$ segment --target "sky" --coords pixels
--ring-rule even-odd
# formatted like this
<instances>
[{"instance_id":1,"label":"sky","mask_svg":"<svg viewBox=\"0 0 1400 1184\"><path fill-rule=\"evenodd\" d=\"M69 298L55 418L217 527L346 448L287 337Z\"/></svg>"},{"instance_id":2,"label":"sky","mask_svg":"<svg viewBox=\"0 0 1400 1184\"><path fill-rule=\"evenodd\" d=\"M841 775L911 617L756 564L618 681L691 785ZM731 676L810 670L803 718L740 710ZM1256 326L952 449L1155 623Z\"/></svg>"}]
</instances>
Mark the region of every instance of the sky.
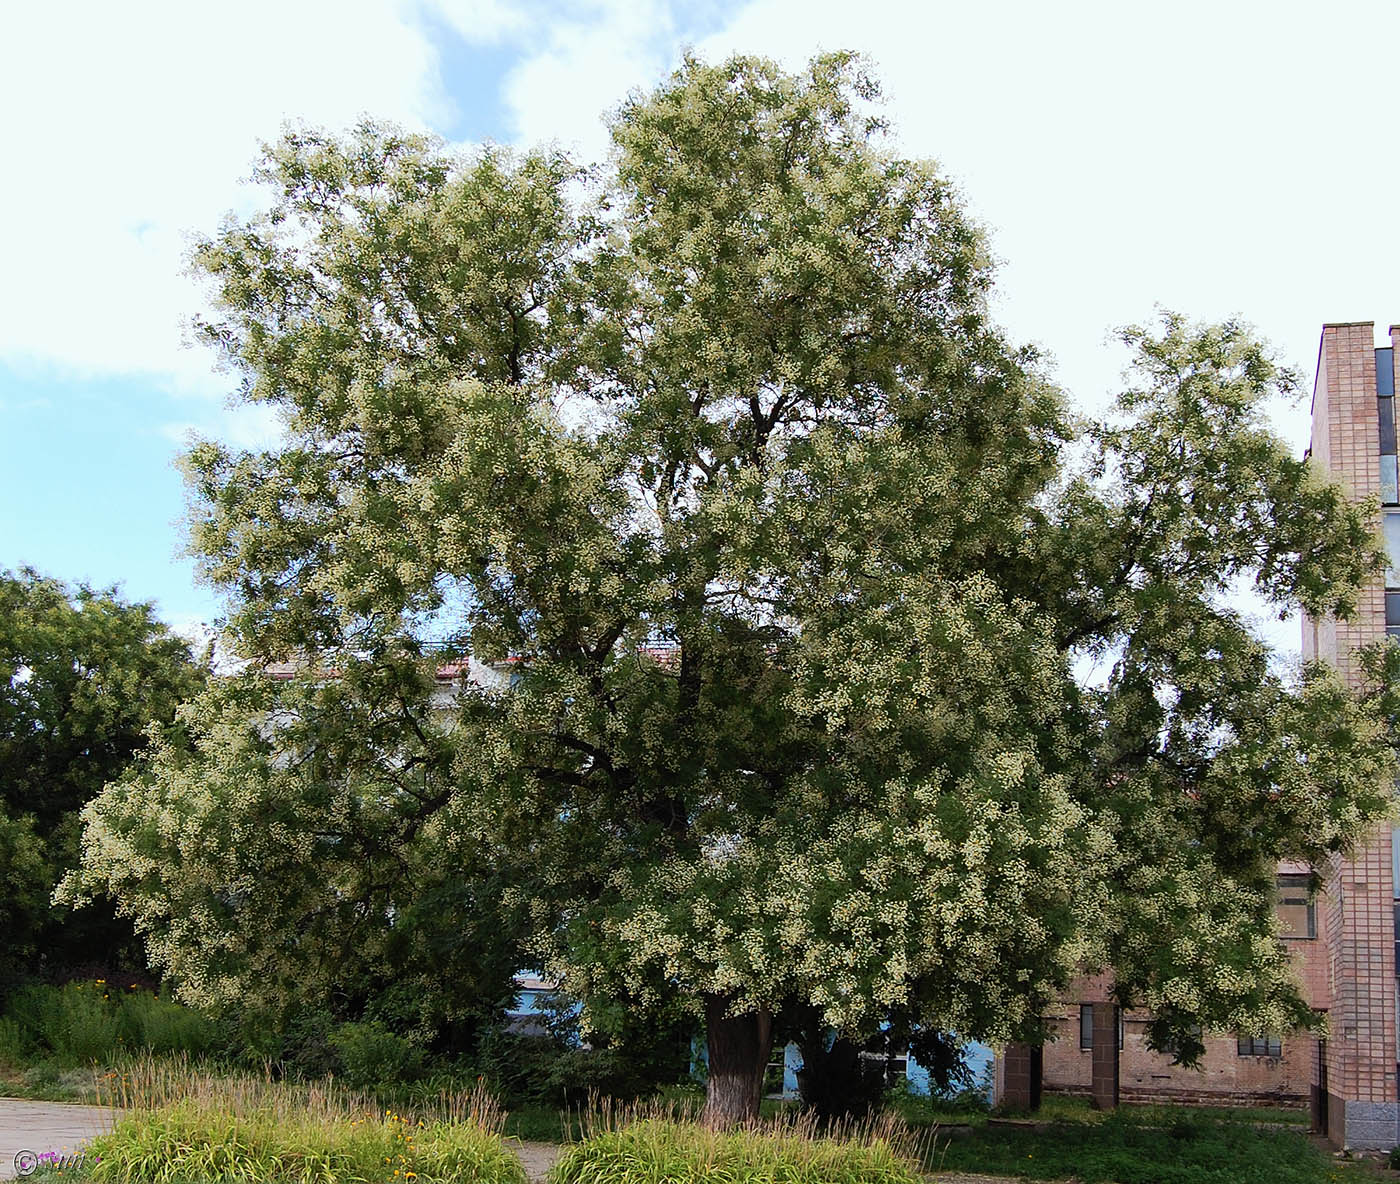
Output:
<instances>
[{"instance_id":1,"label":"sky","mask_svg":"<svg viewBox=\"0 0 1400 1184\"><path fill-rule=\"evenodd\" d=\"M253 206L246 179L259 146L290 120L341 130L368 114L459 142L559 143L589 161L606 154L604 114L634 88L656 85L689 49L712 61L737 51L767 55L795 68L820 50L861 50L882 82L899 150L939 161L987 232L1001 266L993 313L1014 337L1045 349L1057 379L1083 408L1103 406L1126 360L1110 333L1165 306L1200 320L1242 315L1311 383L1324 321L1400 321L1400 238L1390 223L1400 185L1393 125L1393 10L1385 3L1179 2L1170 4L844 0L578 0L241 0L240 4L93 0L7 7L0 57L0 110L9 169L0 196L0 569L26 564L67 581L117 586L183 629L216 619L220 604L184 554L183 486L174 461L191 432L253 447L275 439L267 415L226 405L231 382L185 331L205 296L184 265L190 240ZM1276 410L1278 431L1300 452L1308 433L1308 402Z\"/></svg>"}]
</instances>

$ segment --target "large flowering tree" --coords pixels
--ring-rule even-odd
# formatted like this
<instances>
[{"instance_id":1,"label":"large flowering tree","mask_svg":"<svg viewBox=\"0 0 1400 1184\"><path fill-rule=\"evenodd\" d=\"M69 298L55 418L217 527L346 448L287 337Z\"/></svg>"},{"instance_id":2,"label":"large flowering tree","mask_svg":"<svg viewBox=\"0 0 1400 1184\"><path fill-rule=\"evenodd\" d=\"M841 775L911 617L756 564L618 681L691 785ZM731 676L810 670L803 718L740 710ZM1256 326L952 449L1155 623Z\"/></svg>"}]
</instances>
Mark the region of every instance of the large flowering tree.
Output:
<instances>
[{"instance_id":1,"label":"large flowering tree","mask_svg":"<svg viewBox=\"0 0 1400 1184\"><path fill-rule=\"evenodd\" d=\"M1138 362L1109 420L1078 424L1034 361L988 322L989 263L982 238L937 169L884 148L873 83L849 56L830 55L794 76L753 58L685 66L615 114L610 165L587 173L552 152L459 154L371 125L347 140L294 132L267 151L268 212L227 226L196 251L221 311L202 328L241 379L240 397L282 413L285 443L251 454L202 443L188 455L194 548L229 599L229 628L254 672L219 682L185 708L190 743L164 746L88 811L86 870L69 891L110 891L193 994L293 990L368 956L422 975L470 975L474 950L509 929L593 1007L682 1002L705 1020L712 1120L755 1115L775 1015L814 1008L831 1027L856 1034L898 1007L965 1035L1000 1040L1034 1032L1043 1006L1080 965L1113 967L1120 994L1157 1009L1163 1043L1202 1025L1278 1030L1306 1016L1272 927L1274 868L1282 857L1323 864L1383 813L1391 770L1388 678L1357 696L1323 668L1285 679L1230 598L1246 587L1277 609L1346 614L1379 561L1370 517L1269 435L1262 404L1294 383L1241 326L1194 327L1175 318L1128 334ZM434 696L432 632L477 661L509 662L512 686ZM271 683L257 662L292 658L303 674Z\"/></svg>"}]
</instances>

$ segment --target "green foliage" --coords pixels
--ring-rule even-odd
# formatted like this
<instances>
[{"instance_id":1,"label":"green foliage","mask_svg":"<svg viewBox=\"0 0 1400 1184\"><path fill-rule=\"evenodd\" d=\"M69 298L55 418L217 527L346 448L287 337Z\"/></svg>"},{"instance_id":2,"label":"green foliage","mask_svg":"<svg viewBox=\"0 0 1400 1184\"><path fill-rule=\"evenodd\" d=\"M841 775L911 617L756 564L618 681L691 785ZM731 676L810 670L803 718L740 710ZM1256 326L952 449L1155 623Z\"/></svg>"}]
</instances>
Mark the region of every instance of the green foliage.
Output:
<instances>
[{"instance_id":1,"label":"green foliage","mask_svg":"<svg viewBox=\"0 0 1400 1184\"><path fill-rule=\"evenodd\" d=\"M691 1184L719 1180L743 1184L915 1184L921 1177L913 1164L882 1139L809 1138L799 1134L752 1130L723 1134L698 1126L649 1120L598 1134L566 1148L547 1179L553 1184L583 1184L605 1180L612 1184Z\"/></svg>"},{"instance_id":2,"label":"green foliage","mask_svg":"<svg viewBox=\"0 0 1400 1184\"><path fill-rule=\"evenodd\" d=\"M17 1045L41 1056L52 1056L57 1066L105 1065L135 1053L199 1055L211 1050L216 1041L216 1029L209 1019L186 1006L139 989L126 989L100 982L72 982L62 986L34 985L20 989L9 998L5 1020Z\"/></svg>"},{"instance_id":3,"label":"green foliage","mask_svg":"<svg viewBox=\"0 0 1400 1184\"><path fill-rule=\"evenodd\" d=\"M379 1083L411 1081L423 1070L423 1050L376 1022L342 1024L330 1035L330 1041L338 1056L342 1073L347 1083L355 1088L370 1088Z\"/></svg>"},{"instance_id":4,"label":"green foliage","mask_svg":"<svg viewBox=\"0 0 1400 1184\"><path fill-rule=\"evenodd\" d=\"M245 1009L275 1014L311 1001L334 1000L341 1018L358 1018L363 1006L391 986L417 1003L419 1023L430 1031L446 1018L487 1011L491 1002L508 997L519 960L518 926L508 894L509 884L476 829L458 829L445 817L429 820L424 802L454 800L459 779L450 721L434 716L432 671L407 654L372 665L347 662L339 678L274 682L258 672L216 680L179 710L179 722L190 744L157 741L148 763L111 787L88 815L88 858L135 891L121 898L147 936L147 954L175 978L184 997L212 1009ZM150 825L154 810L180 819L179 832ZM137 874L150 861L163 870L157 877ZM66 887L73 899L85 899L74 877ZM387 762L380 754L394 745L399 755Z\"/></svg>"},{"instance_id":5,"label":"green foliage","mask_svg":"<svg viewBox=\"0 0 1400 1184\"><path fill-rule=\"evenodd\" d=\"M17 1020L9 1016L0 1016L0 1062L16 1067L28 1060L35 1048L35 1042L28 1029Z\"/></svg>"},{"instance_id":6,"label":"green foliage","mask_svg":"<svg viewBox=\"0 0 1400 1184\"><path fill-rule=\"evenodd\" d=\"M572 1046L544 1037L498 1031L489 1034L475 1054L465 1060L507 1105L577 1106L587 1103L591 1097L629 1100L653 1093L660 1086L675 1083L689 1066L682 1064L665 1064L645 1055L646 1049L624 1048L587 1048Z\"/></svg>"},{"instance_id":7,"label":"green foliage","mask_svg":"<svg viewBox=\"0 0 1400 1184\"><path fill-rule=\"evenodd\" d=\"M13 944L8 947L7 971L0 971L0 983L17 975L27 959L35 953L40 933L49 915L49 898L55 879L47 845L39 836L33 816L29 814L10 814L8 804L0 799L0 931L10 936Z\"/></svg>"},{"instance_id":8,"label":"green foliage","mask_svg":"<svg viewBox=\"0 0 1400 1184\"><path fill-rule=\"evenodd\" d=\"M78 863L80 810L148 744L147 727L169 727L176 704L199 688L203 677L184 642L154 618L151 604L126 602L114 589L70 588L27 568L13 573L0 570L0 931L6 934L5 978L34 967L24 959L37 956L50 965L116 961L120 956L133 957L131 927L115 922L105 907L73 919L50 910L48 899L59 877Z\"/></svg>"},{"instance_id":9,"label":"green foliage","mask_svg":"<svg viewBox=\"0 0 1400 1184\"><path fill-rule=\"evenodd\" d=\"M34 986L21 989L10 1000L8 1012L34 1041L53 1054L59 1063L71 1066L108 1061L122 1048L124 1029L118 1009L107 997L105 985L74 982L63 987Z\"/></svg>"},{"instance_id":10,"label":"green foliage","mask_svg":"<svg viewBox=\"0 0 1400 1184\"><path fill-rule=\"evenodd\" d=\"M926 1127L940 1123L967 1122L983 1118L990 1112L990 1104L986 1093L976 1089L964 1089L945 1096L913 1093L908 1087L907 1082L901 1082L885 1092L883 1100L886 1108L894 1113L905 1123L915 1127Z\"/></svg>"},{"instance_id":11,"label":"green foliage","mask_svg":"<svg viewBox=\"0 0 1400 1184\"><path fill-rule=\"evenodd\" d=\"M174 1180L218 1184L257 1180L280 1184L322 1184L414 1180L422 1184L526 1184L521 1164L494 1133L470 1122L413 1124L399 1116L335 1116L251 1110L235 1113L191 1099L122 1118L112 1133L92 1141L90 1179L115 1184L171 1184Z\"/></svg>"},{"instance_id":12,"label":"green foliage","mask_svg":"<svg viewBox=\"0 0 1400 1184\"><path fill-rule=\"evenodd\" d=\"M886 1083L883 1063L863 1057L861 1045L843 1037L830 1035L819 1027L814 1031L808 1031L800 1043L803 1064L796 1074L802 1106L822 1121L867 1116L878 1108L885 1094Z\"/></svg>"},{"instance_id":13,"label":"green foliage","mask_svg":"<svg viewBox=\"0 0 1400 1184\"><path fill-rule=\"evenodd\" d=\"M216 295L201 330L240 379L242 396L284 416L285 443L258 453L199 443L187 457L193 545L206 575L228 595L231 636L253 665L186 704L178 728L85 811L85 868L64 882L66 900L112 895L192 1000L272 1005L349 981L347 1004L396 981L415 985L430 1017L481 1014L528 952L586 1002L585 1025L609 1031L616 1012L682 1008L730 1031L735 1064L710 1062L711 1097L751 1117L773 1016L814 1010L823 1026L859 1040L898 1006L927 1027L993 1041L1035 1036L1047 1002L1084 966L1112 969L1120 996L1156 1013L1153 1041L1189 1055L1194 1028L1273 1032L1311 1021L1275 932L1272 879L1282 858L1323 866L1392 809L1395 667L1357 694L1321 666L1287 675L1231 599L1244 586L1275 611L1347 614L1381 563L1370 512L1282 447L1264 409L1298 385L1242 323L1197 326L1176 315L1125 333L1135 363L1108 417L1078 424L1036 360L988 320L989 255L951 184L929 163L899 158L870 114L879 88L851 54L829 54L793 74L753 57L684 65L613 118L614 164L589 176L554 152L457 154L430 140L367 124L346 139L296 131L267 149L258 173L270 196L264 214L228 223L194 252ZM439 668L466 655L486 678L440 694ZM266 679L264 661L289 661L288 679Z\"/></svg>"}]
</instances>

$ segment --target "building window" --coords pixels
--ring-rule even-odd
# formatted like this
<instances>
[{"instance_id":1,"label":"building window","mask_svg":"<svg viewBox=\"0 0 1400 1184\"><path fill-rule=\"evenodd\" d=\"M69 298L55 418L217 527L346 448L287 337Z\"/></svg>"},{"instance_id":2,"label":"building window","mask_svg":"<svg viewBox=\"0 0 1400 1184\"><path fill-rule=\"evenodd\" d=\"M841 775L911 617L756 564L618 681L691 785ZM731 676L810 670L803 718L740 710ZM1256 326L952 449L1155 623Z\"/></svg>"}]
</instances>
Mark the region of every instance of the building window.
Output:
<instances>
[{"instance_id":1,"label":"building window","mask_svg":"<svg viewBox=\"0 0 1400 1184\"><path fill-rule=\"evenodd\" d=\"M1297 874L1282 874L1277 877L1277 911L1285 938L1303 938L1310 939L1316 937L1316 908L1309 891L1310 876Z\"/></svg>"},{"instance_id":2,"label":"building window","mask_svg":"<svg viewBox=\"0 0 1400 1184\"><path fill-rule=\"evenodd\" d=\"M1394 903L1395 948L1395 964L1397 977L1400 976L1400 900Z\"/></svg>"},{"instance_id":3,"label":"building window","mask_svg":"<svg viewBox=\"0 0 1400 1184\"><path fill-rule=\"evenodd\" d=\"M1093 1004L1080 1004L1080 1023L1079 1046L1081 1050L1087 1051L1093 1048ZM1118 1047L1121 1051L1124 1047L1124 1036L1125 1032L1124 1013L1122 1008L1116 1008L1118 1023Z\"/></svg>"},{"instance_id":4,"label":"building window","mask_svg":"<svg viewBox=\"0 0 1400 1184\"><path fill-rule=\"evenodd\" d=\"M1239 1056L1281 1057L1281 1039L1277 1037L1262 1036L1260 1037L1239 1037L1237 1041L1237 1052Z\"/></svg>"},{"instance_id":5,"label":"building window","mask_svg":"<svg viewBox=\"0 0 1400 1184\"><path fill-rule=\"evenodd\" d=\"M860 1056L865 1068L883 1072L886 1086L893 1086L908 1077L908 1053L893 1055L876 1051L861 1051Z\"/></svg>"},{"instance_id":6,"label":"building window","mask_svg":"<svg viewBox=\"0 0 1400 1184\"><path fill-rule=\"evenodd\" d=\"M1388 636L1400 638L1400 592L1385 592L1385 616L1386 632Z\"/></svg>"},{"instance_id":7,"label":"building window","mask_svg":"<svg viewBox=\"0 0 1400 1184\"><path fill-rule=\"evenodd\" d=\"M1400 510L1387 510L1383 515L1383 532L1389 561L1385 575L1385 584L1388 589L1400 589Z\"/></svg>"},{"instance_id":8,"label":"building window","mask_svg":"<svg viewBox=\"0 0 1400 1184\"><path fill-rule=\"evenodd\" d=\"M1375 350L1379 431L1380 472L1379 477L1382 504L1389 505L1400 503L1400 487L1397 483L1397 437L1394 400L1393 349L1386 348Z\"/></svg>"}]
</instances>

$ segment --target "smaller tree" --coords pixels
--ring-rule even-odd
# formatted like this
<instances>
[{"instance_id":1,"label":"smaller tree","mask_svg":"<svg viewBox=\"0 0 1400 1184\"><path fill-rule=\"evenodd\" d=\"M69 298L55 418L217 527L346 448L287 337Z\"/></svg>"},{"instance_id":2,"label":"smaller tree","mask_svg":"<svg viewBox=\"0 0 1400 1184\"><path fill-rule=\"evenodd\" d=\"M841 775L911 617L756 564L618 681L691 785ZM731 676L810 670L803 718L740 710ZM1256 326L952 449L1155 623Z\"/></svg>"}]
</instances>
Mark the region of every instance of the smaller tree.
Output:
<instances>
[{"instance_id":1,"label":"smaller tree","mask_svg":"<svg viewBox=\"0 0 1400 1184\"><path fill-rule=\"evenodd\" d=\"M0 922L4 926L9 967L19 970L25 956L39 954L44 965L139 960L129 925L118 923L106 903L74 916L55 911L48 902L56 882L78 862L81 811L148 743L148 728L169 728L179 702L197 691L205 676L186 643L155 618L153 604L125 601L115 589L71 588L26 567L15 573L0 571Z\"/></svg>"}]
</instances>

